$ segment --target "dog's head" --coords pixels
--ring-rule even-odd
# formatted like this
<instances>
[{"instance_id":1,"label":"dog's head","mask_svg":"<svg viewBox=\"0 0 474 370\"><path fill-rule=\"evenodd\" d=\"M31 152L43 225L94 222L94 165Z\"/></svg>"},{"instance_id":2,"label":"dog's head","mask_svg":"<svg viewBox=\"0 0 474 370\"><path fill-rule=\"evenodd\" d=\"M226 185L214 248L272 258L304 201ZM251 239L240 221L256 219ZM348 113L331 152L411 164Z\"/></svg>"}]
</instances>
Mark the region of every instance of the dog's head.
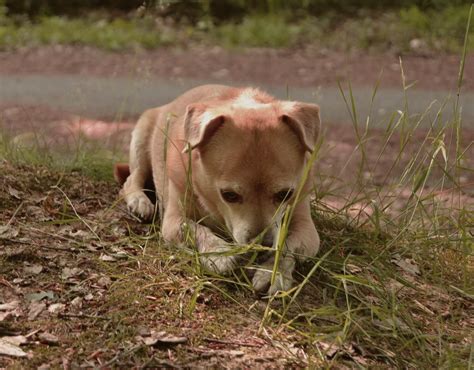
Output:
<instances>
[{"instance_id":1,"label":"dog's head","mask_svg":"<svg viewBox=\"0 0 474 370\"><path fill-rule=\"evenodd\" d=\"M199 103L188 106L185 121L185 127L188 143L187 152L192 151L192 173L194 188L202 205L218 219L223 221L237 243L248 243L260 236L260 242L265 245L271 245L276 231L276 220L284 207L294 196L302 176L308 155L314 148L320 127L319 106L312 104L272 100L265 102L259 102L251 96L242 96L224 104L215 103L211 104Z\"/></svg>"}]
</instances>

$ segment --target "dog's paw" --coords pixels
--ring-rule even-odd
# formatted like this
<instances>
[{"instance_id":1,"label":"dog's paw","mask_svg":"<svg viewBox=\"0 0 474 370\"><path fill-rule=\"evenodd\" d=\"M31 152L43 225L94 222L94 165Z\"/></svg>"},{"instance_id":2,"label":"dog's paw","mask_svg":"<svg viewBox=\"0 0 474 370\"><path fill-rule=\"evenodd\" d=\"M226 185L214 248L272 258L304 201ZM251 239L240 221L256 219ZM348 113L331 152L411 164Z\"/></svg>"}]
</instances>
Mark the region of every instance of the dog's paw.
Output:
<instances>
[{"instance_id":1,"label":"dog's paw","mask_svg":"<svg viewBox=\"0 0 474 370\"><path fill-rule=\"evenodd\" d=\"M223 275L228 274L234 270L238 264L239 256L234 254L232 250L232 246L226 243L225 241L214 234L208 229L201 225L197 225L195 230L196 246L200 254L201 265L208 271Z\"/></svg>"},{"instance_id":2,"label":"dog's paw","mask_svg":"<svg viewBox=\"0 0 474 370\"><path fill-rule=\"evenodd\" d=\"M206 270L222 275L227 275L231 273L235 268L237 264L237 260L236 260L235 256L229 256L209 255L201 256L200 259L201 263Z\"/></svg>"},{"instance_id":3,"label":"dog's paw","mask_svg":"<svg viewBox=\"0 0 474 370\"><path fill-rule=\"evenodd\" d=\"M278 291L287 291L292 287L293 283L293 279L290 273L283 273L277 272L274 283L271 285L272 270L268 268L263 268L256 271L253 277L252 282L255 291L259 293L267 293L270 295L272 295Z\"/></svg>"},{"instance_id":4,"label":"dog's paw","mask_svg":"<svg viewBox=\"0 0 474 370\"><path fill-rule=\"evenodd\" d=\"M144 220L151 220L154 214L155 208L153 204L147 196L142 192L139 193L135 193L128 195L127 200L127 206L130 212L138 216Z\"/></svg>"},{"instance_id":5,"label":"dog's paw","mask_svg":"<svg viewBox=\"0 0 474 370\"><path fill-rule=\"evenodd\" d=\"M206 269L210 271L218 274L225 275L230 273L236 268L237 264L237 256L233 255L230 255L231 251L231 247L225 245L219 244L213 246L212 251L206 253L201 255L200 259L201 263ZM221 242L220 239L216 238L217 239Z\"/></svg>"}]
</instances>

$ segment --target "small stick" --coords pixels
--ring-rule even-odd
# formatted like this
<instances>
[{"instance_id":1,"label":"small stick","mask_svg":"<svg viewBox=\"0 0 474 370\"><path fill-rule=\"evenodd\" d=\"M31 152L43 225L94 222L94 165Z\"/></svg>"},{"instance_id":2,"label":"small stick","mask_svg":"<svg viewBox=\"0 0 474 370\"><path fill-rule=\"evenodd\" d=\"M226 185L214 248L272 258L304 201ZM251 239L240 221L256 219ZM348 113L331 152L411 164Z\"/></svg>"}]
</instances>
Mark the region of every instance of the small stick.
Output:
<instances>
[{"instance_id":1,"label":"small stick","mask_svg":"<svg viewBox=\"0 0 474 370\"><path fill-rule=\"evenodd\" d=\"M238 341L232 341L222 340L210 338L203 338L205 341L210 342L222 344L236 345L240 346L251 347L261 348L262 346L263 345L247 343Z\"/></svg>"}]
</instances>

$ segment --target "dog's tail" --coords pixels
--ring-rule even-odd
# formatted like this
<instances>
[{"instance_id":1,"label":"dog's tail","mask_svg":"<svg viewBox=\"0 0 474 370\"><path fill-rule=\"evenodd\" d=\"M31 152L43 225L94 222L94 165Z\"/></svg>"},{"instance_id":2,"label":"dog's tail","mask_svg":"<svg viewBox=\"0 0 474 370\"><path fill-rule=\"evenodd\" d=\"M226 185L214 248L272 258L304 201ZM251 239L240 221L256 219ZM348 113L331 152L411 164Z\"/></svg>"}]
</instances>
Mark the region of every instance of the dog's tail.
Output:
<instances>
[{"instance_id":1,"label":"dog's tail","mask_svg":"<svg viewBox=\"0 0 474 370\"><path fill-rule=\"evenodd\" d=\"M117 182L122 186L130 175L130 168L128 163L116 163L114 166L114 177Z\"/></svg>"}]
</instances>

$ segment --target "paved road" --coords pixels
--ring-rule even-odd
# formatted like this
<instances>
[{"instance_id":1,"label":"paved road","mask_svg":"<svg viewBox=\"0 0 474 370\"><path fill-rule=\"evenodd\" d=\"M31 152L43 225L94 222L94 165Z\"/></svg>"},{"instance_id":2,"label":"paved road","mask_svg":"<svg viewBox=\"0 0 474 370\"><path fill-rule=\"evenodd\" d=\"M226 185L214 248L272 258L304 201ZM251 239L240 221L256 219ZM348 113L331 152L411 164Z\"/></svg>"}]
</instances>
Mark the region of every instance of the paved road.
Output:
<instances>
[{"instance_id":1,"label":"paved road","mask_svg":"<svg viewBox=\"0 0 474 370\"><path fill-rule=\"evenodd\" d=\"M90 117L115 117L119 120L122 115L138 114L147 108L167 103L179 94L192 87L205 82L196 80L172 81L158 79L142 80L123 78L84 78L83 76L71 75L46 76L42 75L12 75L8 76L0 76L0 103L15 103L39 105L46 105ZM341 94L338 88L291 88L271 86L260 86L278 97L317 103L321 105L324 122L350 123L351 119ZM443 91L408 90L407 95L410 114L422 114L432 104L428 117L434 118L438 110L445 104L442 117L444 122L452 116L454 104L455 92ZM403 92L398 89L379 89L372 105L372 123L376 125L386 124L388 116L399 110L403 110L405 99ZM368 88L358 88L353 91L360 122L365 122L370 110L372 90ZM474 128L474 92L461 95L462 114L465 125ZM430 124L427 119L424 124Z\"/></svg>"}]
</instances>

